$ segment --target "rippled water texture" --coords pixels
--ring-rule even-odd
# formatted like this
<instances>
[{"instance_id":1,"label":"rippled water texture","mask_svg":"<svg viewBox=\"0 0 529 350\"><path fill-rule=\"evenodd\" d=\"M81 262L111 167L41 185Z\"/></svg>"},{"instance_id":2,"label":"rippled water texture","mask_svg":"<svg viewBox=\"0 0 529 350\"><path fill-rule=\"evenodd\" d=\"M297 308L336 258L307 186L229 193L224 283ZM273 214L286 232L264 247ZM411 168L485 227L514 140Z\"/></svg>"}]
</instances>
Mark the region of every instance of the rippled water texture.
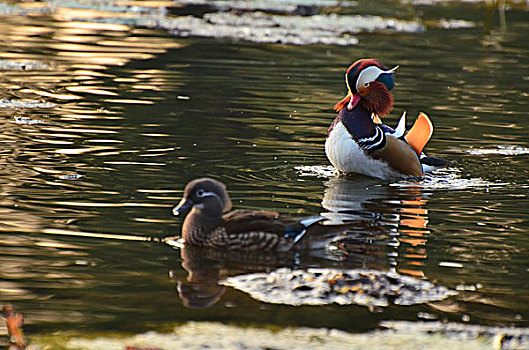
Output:
<instances>
[{"instance_id":1,"label":"rippled water texture","mask_svg":"<svg viewBox=\"0 0 529 350\"><path fill-rule=\"evenodd\" d=\"M484 3L375 1L307 7L324 22L325 34L288 1L274 10L258 7L222 13L231 2L219 2L218 8L181 1L167 11L137 6L112 13L112 7L88 10L74 2L63 8L56 3L26 3L1 7L0 77L0 302L9 302L25 315L28 334L67 330L82 331L110 330L136 332L173 322L216 321L256 325L328 327L354 331L370 330L383 320L432 319L500 326L529 326L529 203L528 199L529 151L529 13L526 5L516 5L500 12ZM424 111L434 120L435 133L425 152L452 161L451 165L420 180L385 181L358 176L336 177L326 158L323 146L327 129L335 116L331 106L346 93L342 75L351 62L361 57L377 57L388 66L401 65L396 74L395 108L385 121L393 127L405 109L411 118ZM187 181L200 176L213 176L225 182L236 208L265 209L296 216L323 215L330 220L357 220L359 224L325 250L285 256L265 255L247 256L173 247L160 240L180 233L181 220L170 215ZM411 306L393 305L377 309L357 305L289 306L258 301L243 292L216 282L230 276L268 271L278 268L364 268L401 273L459 292L445 300ZM265 31L280 16L268 38L288 32L288 40L261 40L263 32L244 32L250 23ZM343 21L353 14L366 23L347 31ZM304 30L323 40L305 41ZM187 33L181 26L194 20Z\"/></svg>"}]
</instances>

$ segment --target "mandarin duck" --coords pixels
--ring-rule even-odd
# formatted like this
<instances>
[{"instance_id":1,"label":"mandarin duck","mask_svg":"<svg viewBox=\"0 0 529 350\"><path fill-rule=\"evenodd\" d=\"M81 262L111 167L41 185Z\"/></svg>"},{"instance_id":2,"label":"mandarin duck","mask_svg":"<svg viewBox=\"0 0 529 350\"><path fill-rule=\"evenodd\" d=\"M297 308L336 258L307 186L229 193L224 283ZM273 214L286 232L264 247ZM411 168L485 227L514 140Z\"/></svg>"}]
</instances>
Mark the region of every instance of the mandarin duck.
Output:
<instances>
[{"instance_id":1,"label":"mandarin duck","mask_svg":"<svg viewBox=\"0 0 529 350\"><path fill-rule=\"evenodd\" d=\"M179 204L172 211L174 215L187 214L182 225L182 237L185 243L196 246L206 246L220 248L227 250L252 251L270 251L285 252L290 250L309 249L320 249L336 237L337 233L342 233L352 223L347 223L335 225L325 225L321 223L325 218L321 216L302 219L298 219L269 211L245 210L241 209L228 212L232 207L225 185L219 181L209 178L199 178L188 183L185 188L183 197Z\"/></svg>"},{"instance_id":2,"label":"mandarin duck","mask_svg":"<svg viewBox=\"0 0 529 350\"><path fill-rule=\"evenodd\" d=\"M407 133L405 129L406 119L404 112L395 130L383 124L380 118L389 114L393 107L393 97L390 91L394 86L394 73L398 66L389 70L376 59L360 59L352 64L344 75L348 92L347 96L337 103L334 107L338 114L328 130L325 146L326 154L333 166L341 173L356 173L384 179L407 176L424 176L423 165L434 166L443 165L444 161L435 157L425 157L422 151L433 132L433 126L429 118L421 112L413 127Z\"/></svg>"}]
</instances>

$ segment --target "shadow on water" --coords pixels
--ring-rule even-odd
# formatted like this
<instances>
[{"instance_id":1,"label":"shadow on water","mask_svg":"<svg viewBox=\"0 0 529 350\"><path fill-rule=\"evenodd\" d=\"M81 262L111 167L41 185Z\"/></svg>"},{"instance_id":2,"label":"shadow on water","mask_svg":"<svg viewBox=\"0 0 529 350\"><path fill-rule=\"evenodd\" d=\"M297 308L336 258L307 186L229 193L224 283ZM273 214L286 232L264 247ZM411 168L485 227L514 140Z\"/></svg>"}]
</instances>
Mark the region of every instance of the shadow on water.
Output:
<instances>
[{"instance_id":1,"label":"shadow on water","mask_svg":"<svg viewBox=\"0 0 529 350\"><path fill-rule=\"evenodd\" d=\"M25 314L29 333L63 330L95 330L144 331L147 326L192 320L252 323L264 325L332 327L358 332L376 327L381 320L445 319L483 324L527 326L527 235L529 214L523 204L527 201L528 107L527 9L517 7L506 10L503 23L496 23L496 12L482 29L484 7L474 4L406 5L421 16L426 32L380 31L354 33L359 45L281 45L203 38L170 37L164 32L117 23L101 23L88 16L85 22L74 21L68 10L29 16L1 16L0 28L5 35L0 44L0 192L0 298ZM388 182L360 177L337 177L329 170L323 147L325 135L334 115L330 108L344 94L343 72L353 59L376 56L389 65L400 64L395 91L395 109L386 121L393 126L404 109L412 116L423 110L431 116L437 129L425 152L453 160L451 167L420 180ZM185 182L200 176L212 176L226 182L235 208L274 210L291 216L325 215L330 221L357 220L359 226L342 234L327 250L260 259L194 249L176 249L154 241L179 234L181 222L171 217L169 209L179 201ZM445 301L407 307L392 306L373 312L363 306L285 306L259 302L244 293L216 282L226 277L287 267L366 268L396 272L460 291ZM361 14L410 17L394 2L358 3ZM466 26L442 18L463 20L474 25ZM204 284L204 290L193 296L197 284ZM185 306L209 306L194 310Z\"/></svg>"}]
</instances>

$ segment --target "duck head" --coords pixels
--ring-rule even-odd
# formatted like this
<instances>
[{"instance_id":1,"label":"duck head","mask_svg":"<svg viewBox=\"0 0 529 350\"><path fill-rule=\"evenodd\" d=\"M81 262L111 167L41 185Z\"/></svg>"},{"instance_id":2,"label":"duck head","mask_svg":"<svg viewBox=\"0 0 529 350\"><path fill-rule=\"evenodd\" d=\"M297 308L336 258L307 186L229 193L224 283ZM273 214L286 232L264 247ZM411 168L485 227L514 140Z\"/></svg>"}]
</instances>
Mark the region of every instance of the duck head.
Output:
<instances>
[{"instance_id":1,"label":"duck head","mask_svg":"<svg viewBox=\"0 0 529 350\"><path fill-rule=\"evenodd\" d=\"M375 59L360 59L352 64L348 69L345 75L345 79L348 90L348 95L334 106L335 111L340 111L344 108L351 110L359 103L368 111L382 117L387 115L393 107L393 97L390 92L395 83L394 78L394 73L398 66L388 70L381 62Z\"/></svg>"},{"instance_id":2,"label":"duck head","mask_svg":"<svg viewBox=\"0 0 529 350\"><path fill-rule=\"evenodd\" d=\"M172 211L174 215L186 214L190 210L199 211L200 213L210 217L221 217L223 212L230 210L232 206L225 185L219 181L209 178L200 178L192 181L187 184L184 191L184 196L180 202Z\"/></svg>"}]
</instances>

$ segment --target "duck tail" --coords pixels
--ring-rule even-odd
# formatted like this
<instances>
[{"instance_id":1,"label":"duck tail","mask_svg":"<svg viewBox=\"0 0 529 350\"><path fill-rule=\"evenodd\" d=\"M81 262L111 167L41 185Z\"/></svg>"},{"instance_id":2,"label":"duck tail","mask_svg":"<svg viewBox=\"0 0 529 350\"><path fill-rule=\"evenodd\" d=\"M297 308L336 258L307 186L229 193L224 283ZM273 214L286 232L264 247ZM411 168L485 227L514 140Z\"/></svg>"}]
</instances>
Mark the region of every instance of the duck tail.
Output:
<instances>
[{"instance_id":1,"label":"duck tail","mask_svg":"<svg viewBox=\"0 0 529 350\"><path fill-rule=\"evenodd\" d=\"M326 218L322 217L319 220L315 221L308 227L303 230L303 234L299 235L298 239L296 240L294 249L324 249L331 243L341 237L343 233L352 228L358 227L358 222L354 221L337 224L324 224L320 222Z\"/></svg>"}]
</instances>

